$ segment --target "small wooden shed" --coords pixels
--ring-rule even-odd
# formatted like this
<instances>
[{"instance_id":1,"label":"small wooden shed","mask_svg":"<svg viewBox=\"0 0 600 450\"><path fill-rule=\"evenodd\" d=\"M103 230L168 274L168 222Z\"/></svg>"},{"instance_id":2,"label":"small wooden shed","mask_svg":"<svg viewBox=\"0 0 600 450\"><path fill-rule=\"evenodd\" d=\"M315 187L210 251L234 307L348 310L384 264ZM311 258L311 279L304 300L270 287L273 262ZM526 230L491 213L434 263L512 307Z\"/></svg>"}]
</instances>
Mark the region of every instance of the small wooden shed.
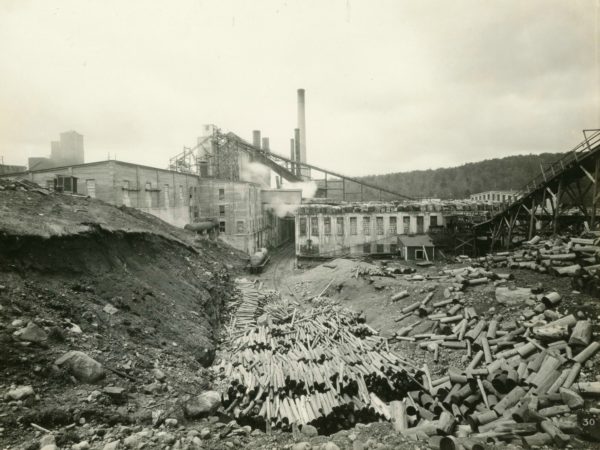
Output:
<instances>
[{"instance_id":1,"label":"small wooden shed","mask_svg":"<svg viewBox=\"0 0 600 450\"><path fill-rule=\"evenodd\" d=\"M425 234L421 235L407 235L399 236L398 241L398 247L402 256L406 260L422 260L431 261L435 259L435 245L429 236Z\"/></svg>"}]
</instances>

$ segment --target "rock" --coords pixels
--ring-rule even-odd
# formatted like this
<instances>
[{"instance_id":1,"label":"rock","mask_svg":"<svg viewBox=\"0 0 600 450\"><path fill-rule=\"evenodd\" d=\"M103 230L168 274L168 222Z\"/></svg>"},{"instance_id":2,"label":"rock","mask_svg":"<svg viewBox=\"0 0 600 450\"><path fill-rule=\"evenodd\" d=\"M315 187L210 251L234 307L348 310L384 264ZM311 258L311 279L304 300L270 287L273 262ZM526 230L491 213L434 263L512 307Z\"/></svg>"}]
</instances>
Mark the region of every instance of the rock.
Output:
<instances>
[{"instance_id":1,"label":"rock","mask_svg":"<svg viewBox=\"0 0 600 450\"><path fill-rule=\"evenodd\" d=\"M367 448L364 443L355 440L352 444L352 450L364 450Z\"/></svg>"},{"instance_id":2,"label":"rock","mask_svg":"<svg viewBox=\"0 0 600 450\"><path fill-rule=\"evenodd\" d=\"M176 441L176 437L171 433L162 431L164 432L159 432L157 435L159 442L170 445L174 443Z\"/></svg>"},{"instance_id":3,"label":"rock","mask_svg":"<svg viewBox=\"0 0 600 450\"><path fill-rule=\"evenodd\" d=\"M163 381L166 377L166 376L163 371L157 368L156 368L152 370L152 374L156 380L161 381Z\"/></svg>"},{"instance_id":4,"label":"rock","mask_svg":"<svg viewBox=\"0 0 600 450\"><path fill-rule=\"evenodd\" d=\"M40 450L58 450L58 447L54 444L49 444L40 448Z\"/></svg>"},{"instance_id":5,"label":"rock","mask_svg":"<svg viewBox=\"0 0 600 450\"><path fill-rule=\"evenodd\" d=\"M116 399L122 399L125 395L125 388L121 387L111 386L106 386L102 391L110 397Z\"/></svg>"},{"instance_id":6,"label":"rock","mask_svg":"<svg viewBox=\"0 0 600 450\"><path fill-rule=\"evenodd\" d=\"M221 397L219 393L215 391L206 391L198 396L194 397L184 404L184 413L187 418L194 418L205 417L214 413L221 404Z\"/></svg>"},{"instance_id":7,"label":"rock","mask_svg":"<svg viewBox=\"0 0 600 450\"><path fill-rule=\"evenodd\" d=\"M199 435L201 439L207 439L209 438L211 433L209 428L204 428L200 431L200 435Z\"/></svg>"},{"instance_id":8,"label":"rock","mask_svg":"<svg viewBox=\"0 0 600 450\"><path fill-rule=\"evenodd\" d=\"M90 447L88 441L82 441L81 443L75 444L71 446L71 450L88 450Z\"/></svg>"},{"instance_id":9,"label":"rock","mask_svg":"<svg viewBox=\"0 0 600 450\"><path fill-rule=\"evenodd\" d=\"M8 391L7 395L10 399L15 400L21 400L30 396L34 395L35 393L32 387L30 386L22 386Z\"/></svg>"},{"instance_id":10,"label":"rock","mask_svg":"<svg viewBox=\"0 0 600 450\"><path fill-rule=\"evenodd\" d=\"M312 447L310 443L306 442L295 443L291 448L291 450L311 450Z\"/></svg>"},{"instance_id":11,"label":"rock","mask_svg":"<svg viewBox=\"0 0 600 450\"><path fill-rule=\"evenodd\" d=\"M162 384L156 381L152 383L147 385L144 385L142 389L144 393L149 394L153 394L158 393L164 391Z\"/></svg>"},{"instance_id":12,"label":"rock","mask_svg":"<svg viewBox=\"0 0 600 450\"><path fill-rule=\"evenodd\" d=\"M117 308L110 304L106 304L106 305L103 309L104 312L110 315L113 315L119 311Z\"/></svg>"},{"instance_id":13,"label":"rock","mask_svg":"<svg viewBox=\"0 0 600 450\"><path fill-rule=\"evenodd\" d=\"M215 347L211 346L203 347L196 350L196 359L205 369L211 366L214 360L216 353Z\"/></svg>"},{"instance_id":14,"label":"rock","mask_svg":"<svg viewBox=\"0 0 600 450\"><path fill-rule=\"evenodd\" d=\"M43 329L32 322L29 322L25 328L22 328L14 332L13 335L18 339L22 341L30 342L35 343L42 343L48 339L48 335Z\"/></svg>"},{"instance_id":15,"label":"rock","mask_svg":"<svg viewBox=\"0 0 600 450\"><path fill-rule=\"evenodd\" d=\"M167 418L165 421L165 425L168 427L177 427L178 423L177 419L173 418Z\"/></svg>"},{"instance_id":16,"label":"rock","mask_svg":"<svg viewBox=\"0 0 600 450\"><path fill-rule=\"evenodd\" d=\"M118 439L117 441L113 441L108 443L104 445L103 450L118 450L120 446L120 442Z\"/></svg>"},{"instance_id":17,"label":"rock","mask_svg":"<svg viewBox=\"0 0 600 450\"><path fill-rule=\"evenodd\" d=\"M196 436L191 439L191 442L194 448L202 448L202 442L200 438Z\"/></svg>"},{"instance_id":18,"label":"rock","mask_svg":"<svg viewBox=\"0 0 600 450\"><path fill-rule=\"evenodd\" d=\"M301 431L302 434L307 437L310 438L314 437L318 435L318 431L317 430L314 426L308 424L302 426Z\"/></svg>"},{"instance_id":19,"label":"rock","mask_svg":"<svg viewBox=\"0 0 600 450\"><path fill-rule=\"evenodd\" d=\"M16 328L20 328L24 325L24 321L20 319L15 319L11 324L11 326Z\"/></svg>"},{"instance_id":20,"label":"rock","mask_svg":"<svg viewBox=\"0 0 600 450\"><path fill-rule=\"evenodd\" d=\"M54 445L55 443L55 436L52 434L45 434L40 440L40 447L43 447L49 445Z\"/></svg>"},{"instance_id":21,"label":"rock","mask_svg":"<svg viewBox=\"0 0 600 450\"><path fill-rule=\"evenodd\" d=\"M80 381L88 383L94 383L105 377L105 372L101 364L83 352L77 351L70 351L56 360L55 363L59 367L63 366L76 378Z\"/></svg>"}]
</instances>

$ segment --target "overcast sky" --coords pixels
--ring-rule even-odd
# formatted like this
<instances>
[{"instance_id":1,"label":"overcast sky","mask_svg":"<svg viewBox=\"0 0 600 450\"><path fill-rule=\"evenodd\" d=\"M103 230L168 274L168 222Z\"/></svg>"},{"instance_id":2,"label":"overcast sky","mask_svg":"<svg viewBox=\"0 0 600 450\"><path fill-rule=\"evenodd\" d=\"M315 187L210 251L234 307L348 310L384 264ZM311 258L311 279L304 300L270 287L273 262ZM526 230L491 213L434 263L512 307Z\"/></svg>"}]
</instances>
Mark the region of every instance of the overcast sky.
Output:
<instances>
[{"instance_id":1,"label":"overcast sky","mask_svg":"<svg viewBox=\"0 0 600 450\"><path fill-rule=\"evenodd\" d=\"M350 175L374 174L441 167L514 154L566 151L582 140L581 129L600 127L600 0L426 1L316 0L312 1L122 0L0 0L0 153L7 164L25 164L28 156L49 156L51 142L60 132L73 129L85 135L86 162L106 159L108 153L117 159L166 168L169 157L194 144L203 124L211 123L251 140L253 128L270 137L272 150L287 155L296 120L296 88L306 88L308 162Z\"/></svg>"}]
</instances>

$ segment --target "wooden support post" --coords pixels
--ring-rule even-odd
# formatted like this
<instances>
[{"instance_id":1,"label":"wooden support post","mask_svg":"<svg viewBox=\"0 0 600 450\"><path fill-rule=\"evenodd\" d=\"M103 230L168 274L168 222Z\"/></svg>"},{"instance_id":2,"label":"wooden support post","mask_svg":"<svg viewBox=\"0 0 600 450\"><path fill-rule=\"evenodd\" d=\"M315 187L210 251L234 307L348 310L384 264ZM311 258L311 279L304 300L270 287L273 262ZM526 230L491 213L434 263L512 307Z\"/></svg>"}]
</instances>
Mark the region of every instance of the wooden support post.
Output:
<instances>
[{"instance_id":1,"label":"wooden support post","mask_svg":"<svg viewBox=\"0 0 600 450\"><path fill-rule=\"evenodd\" d=\"M558 229L558 223L560 212L560 204L563 191L563 179L562 176L559 180L558 189L557 194L555 200L554 215L553 232L556 236Z\"/></svg>"},{"instance_id":2,"label":"wooden support post","mask_svg":"<svg viewBox=\"0 0 600 450\"><path fill-rule=\"evenodd\" d=\"M595 179L593 185L593 192L591 210L590 228L594 230L596 218L596 208L597 202L598 184L599 178L600 162L600 158L596 158L595 165L595 170L594 177Z\"/></svg>"},{"instance_id":3,"label":"wooden support post","mask_svg":"<svg viewBox=\"0 0 600 450\"><path fill-rule=\"evenodd\" d=\"M360 194L361 196L361 202L364 202L364 186L362 183L360 186L361 190Z\"/></svg>"},{"instance_id":4,"label":"wooden support post","mask_svg":"<svg viewBox=\"0 0 600 450\"><path fill-rule=\"evenodd\" d=\"M507 225L508 230L507 231L507 238L505 244L506 251L507 250L509 250L512 239L512 234L514 221L513 218L509 212L509 219ZM516 217L516 212L515 214L515 219Z\"/></svg>"},{"instance_id":5,"label":"wooden support post","mask_svg":"<svg viewBox=\"0 0 600 450\"><path fill-rule=\"evenodd\" d=\"M328 185L328 174L329 173L325 172L325 177L324 181L325 187L326 197L329 198Z\"/></svg>"},{"instance_id":6,"label":"wooden support post","mask_svg":"<svg viewBox=\"0 0 600 450\"><path fill-rule=\"evenodd\" d=\"M535 227L535 220L536 204L536 200L533 196L532 201L530 213L530 222L529 227L528 238L530 241L533 237L533 235Z\"/></svg>"},{"instance_id":7,"label":"wooden support post","mask_svg":"<svg viewBox=\"0 0 600 450\"><path fill-rule=\"evenodd\" d=\"M346 197L345 184L345 178L342 178L342 197L343 201L346 201Z\"/></svg>"}]
</instances>

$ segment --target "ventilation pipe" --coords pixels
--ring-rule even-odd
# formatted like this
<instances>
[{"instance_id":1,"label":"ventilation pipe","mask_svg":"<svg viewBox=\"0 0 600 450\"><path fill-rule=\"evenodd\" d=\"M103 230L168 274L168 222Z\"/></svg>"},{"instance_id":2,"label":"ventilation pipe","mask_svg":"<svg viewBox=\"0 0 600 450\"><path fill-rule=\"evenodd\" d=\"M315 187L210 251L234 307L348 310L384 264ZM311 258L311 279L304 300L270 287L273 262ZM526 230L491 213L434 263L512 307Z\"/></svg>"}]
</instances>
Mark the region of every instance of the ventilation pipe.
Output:
<instances>
[{"instance_id":1,"label":"ventilation pipe","mask_svg":"<svg viewBox=\"0 0 600 450\"><path fill-rule=\"evenodd\" d=\"M266 151L266 152L270 152L270 147L269 138L267 137L263 137L262 140L262 149Z\"/></svg>"},{"instance_id":2,"label":"ventilation pipe","mask_svg":"<svg viewBox=\"0 0 600 450\"><path fill-rule=\"evenodd\" d=\"M254 130L253 133L253 145L254 147L261 148L261 131L259 130Z\"/></svg>"},{"instance_id":3,"label":"ventilation pipe","mask_svg":"<svg viewBox=\"0 0 600 450\"><path fill-rule=\"evenodd\" d=\"M295 161L297 162L296 167L296 175L301 176L301 166L298 162L302 162L301 156L300 139L300 131L297 127L294 131L295 137L294 141L295 145Z\"/></svg>"},{"instance_id":4,"label":"ventilation pipe","mask_svg":"<svg viewBox=\"0 0 600 450\"><path fill-rule=\"evenodd\" d=\"M299 161L305 163L307 162L306 155L306 134L305 111L305 89L297 89L297 115L299 134L299 142L300 156Z\"/></svg>"}]
</instances>

